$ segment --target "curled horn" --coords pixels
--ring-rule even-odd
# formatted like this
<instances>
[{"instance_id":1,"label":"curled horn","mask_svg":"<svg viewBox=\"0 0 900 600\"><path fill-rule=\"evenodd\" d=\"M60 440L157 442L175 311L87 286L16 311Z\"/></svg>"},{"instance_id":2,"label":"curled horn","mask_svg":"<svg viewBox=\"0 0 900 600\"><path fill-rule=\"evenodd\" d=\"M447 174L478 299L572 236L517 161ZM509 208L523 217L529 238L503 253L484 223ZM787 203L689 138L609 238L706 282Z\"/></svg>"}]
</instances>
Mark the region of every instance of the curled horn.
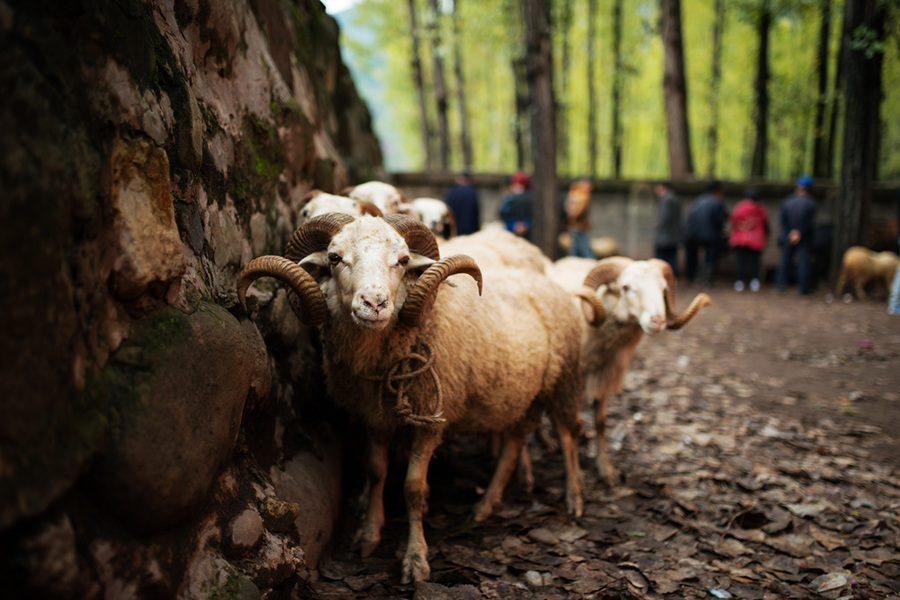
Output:
<instances>
[{"instance_id":1,"label":"curled horn","mask_svg":"<svg viewBox=\"0 0 900 600\"><path fill-rule=\"evenodd\" d=\"M300 320L311 327L321 324L325 320L327 313L325 298L313 277L297 264L286 258L278 256L268 255L253 259L242 272L239 278L237 286L237 295L242 306L246 311L246 290L255 280L265 276L270 276L288 285L290 289L289 298L292 307Z\"/></svg>"},{"instance_id":2,"label":"curled horn","mask_svg":"<svg viewBox=\"0 0 900 600\"><path fill-rule=\"evenodd\" d=\"M313 218L295 230L285 249L285 257L293 262L298 262L310 254L327 248L333 236L347 224L356 219L352 216L341 213L327 213Z\"/></svg>"},{"instance_id":3,"label":"curled horn","mask_svg":"<svg viewBox=\"0 0 900 600\"><path fill-rule=\"evenodd\" d=\"M362 214L366 214L377 217L383 217L384 215L380 208L372 202L366 201L357 201L358 206Z\"/></svg>"},{"instance_id":4,"label":"curled horn","mask_svg":"<svg viewBox=\"0 0 900 600\"><path fill-rule=\"evenodd\" d=\"M603 304L597 296L594 289L584 286L575 292L574 292L577 297L581 298L582 311L589 325L596 327L601 325L605 319L605 309Z\"/></svg>"},{"instance_id":5,"label":"curled horn","mask_svg":"<svg viewBox=\"0 0 900 600\"><path fill-rule=\"evenodd\" d=\"M675 303L675 291L676 281L671 267L667 262L657 259L651 259L648 261L658 266L667 282L667 286L665 298L667 329L673 330L677 330L684 326L698 311L704 307L712 304L710 297L705 293L700 293L696 295L687 309L682 314L676 314L674 309Z\"/></svg>"},{"instance_id":6,"label":"curled horn","mask_svg":"<svg viewBox=\"0 0 900 600\"><path fill-rule=\"evenodd\" d=\"M584 285L590 289L595 290L601 285L617 279L622 272L634 260L624 257L610 257L600 261L593 267L584 280Z\"/></svg>"},{"instance_id":7,"label":"curled horn","mask_svg":"<svg viewBox=\"0 0 900 600\"><path fill-rule=\"evenodd\" d=\"M384 216L385 220L404 237L411 251L428 257L437 261L440 257L438 246L432 231L420 221L406 215L400 214L389 214Z\"/></svg>"},{"instance_id":8,"label":"curled horn","mask_svg":"<svg viewBox=\"0 0 900 600\"><path fill-rule=\"evenodd\" d=\"M414 327L420 325L433 305L441 282L451 275L462 273L472 276L478 284L479 295L481 294L483 282L481 271L474 259L465 255L454 255L440 260L430 265L418 279L408 294L398 316L400 323L409 327Z\"/></svg>"}]
</instances>

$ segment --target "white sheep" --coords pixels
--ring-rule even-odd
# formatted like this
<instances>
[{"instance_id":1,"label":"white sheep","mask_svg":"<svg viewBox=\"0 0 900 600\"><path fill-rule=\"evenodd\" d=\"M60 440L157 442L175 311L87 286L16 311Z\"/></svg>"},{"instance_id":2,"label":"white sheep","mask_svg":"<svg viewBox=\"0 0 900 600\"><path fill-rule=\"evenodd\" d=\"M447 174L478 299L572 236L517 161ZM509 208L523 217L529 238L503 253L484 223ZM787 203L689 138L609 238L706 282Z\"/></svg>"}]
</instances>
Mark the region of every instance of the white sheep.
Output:
<instances>
[{"instance_id":1,"label":"white sheep","mask_svg":"<svg viewBox=\"0 0 900 600\"><path fill-rule=\"evenodd\" d=\"M382 216L382 212L377 206L370 202L350 198L327 193L316 189L309 192L301 198L299 209L298 227L313 217L332 212L337 212L359 217L364 214L369 214L375 216Z\"/></svg>"},{"instance_id":2,"label":"white sheep","mask_svg":"<svg viewBox=\"0 0 900 600\"><path fill-rule=\"evenodd\" d=\"M436 237L448 240L456 236L456 221L452 210L441 200L433 198L416 198L405 207L401 207L400 212L417 218L422 222L434 233Z\"/></svg>"},{"instance_id":3,"label":"white sheep","mask_svg":"<svg viewBox=\"0 0 900 600\"><path fill-rule=\"evenodd\" d=\"M496 266L505 266L522 268L544 273L551 263L545 254L535 245L525 239L510 232L503 228L490 227L466 236L459 236L445 242L441 242L440 248L444 254L451 254L460 253L472 256L481 267Z\"/></svg>"},{"instance_id":4,"label":"white sheep","mask_svg":"<svg viewBox=\"0 0 900 600\"><path fill-rule=\"evenodd\" d=\"M581 381L579 373L581 316L568 293L539 273L505 268L481 271L470 257L458 255L441 259L435 237L423 224L405 215L354 218L330 213L311 220L295 232L283 257L266 256L255 259L245 268L238 283L238 297L244 305L246 288L258 277L273 276L291 288L292 305L306 324L319 325L328 392L336 403L364 421L368 435L369 506L357 535L364 556L371 554L378 545L384 520L383 497L390 439L398 428L411 426L411 446L404 490L409 519L409 539L401 568L404 583L428 579L430 571L422 525L428 463L444 432L503 432L504 443L493 478L475 509L475 520L487 519L499 502L525 442L545 411L557 427L566 467L565 505L577 517L583 512L577 442L580 425ZM487 284L480 299L482 277Z\"/></svg>"},{"instance_id":5,"label":"white sheep","mask_svg":"<svg viewBox=\"0 0 900 600\"><path fill-rule=\"evenodd\" d=\"M891 251L875 252L867 248L859 246L853 246L846 250L843 257L841 271L835 289L835 296L840 296L848 284L852 283L857 298L866 299L865 287L868 282L875 280L880 280L884 282L887 289L890 290L894 275L898 265L898 255ZM844 301L849 301L850 297L846 297Z\"/></svg>"},{"instance_id":6,"label":"white sheep","mask_svg":"<svg viewBox=\"0 0 900 600\"><path fill-rule=\"evenodd\" d=\"M345 188L342 193L353 199L357 200L370 202L377 206L385 215L390 214L397 214L403 212L402 208L406 203L405 195L396 187L387 183L376 181L370 181L351 187Z\"/></svg>"},{"instance_id":7,"label":"white sheep","mask_svg":"<svg viewBox=\"0 0 900 600\"><path fill-rule=\"evenodd\" d=\"M637 261L623 257L612 257L598 261L583 258L569 257L555 262L548 271L548 276L570 292L581 295L584 288L594 289L605 310L605 319L598 327L589 327L583 322L582 374L585 386L585 397L594 403L596 434L598 449L596 462L600 477L613 487L618 476L609 459L605 432L608 394L622 392L626 372L636 348L644 334L657 335L668 329L673 330L680 329L703 307L712 304L709 296L702 292L694 298L686 311L680 314L675 313L675 278L668 263L655 259ZM594 320L596 310L585 305L582 299L575 302L583 304L587 323Z\"/></svg>"}]
</instances>

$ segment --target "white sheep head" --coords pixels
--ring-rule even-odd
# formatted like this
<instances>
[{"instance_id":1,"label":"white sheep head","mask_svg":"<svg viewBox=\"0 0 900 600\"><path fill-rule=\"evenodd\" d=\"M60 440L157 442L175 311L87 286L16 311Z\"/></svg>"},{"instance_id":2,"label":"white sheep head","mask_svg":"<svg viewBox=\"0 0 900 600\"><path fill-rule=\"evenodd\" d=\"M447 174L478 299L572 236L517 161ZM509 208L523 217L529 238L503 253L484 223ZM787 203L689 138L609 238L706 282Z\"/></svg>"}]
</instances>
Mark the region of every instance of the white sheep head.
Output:
<instances>
[{"instance_id":1,"label":"white sheep head","mask_svg":"<svg viewBox=\"0 0 900 600\"><path fill-rule=\"evenodd\" d=\"M670 266L664 261L656 259L637 261L624 257L611 257L600 261L585 278L584 287L596 290L596 295L603 303L607 318L623 323L636 322L646 334L657 335L668 329L679 329L691 319L698 310L712 303L706 293L698 294L684 313L678 314L674 313L675 279Z\"/></svg>"},{"instance_id":2,"label":"white sheep head","mask_svg":"<svg viewBox=\"0 0 900 600\"><path fill-rule=\"evenodd\" d=\"M396 214L401 212L401 206L407 202L402 192L392 185L383 182L375 181L371 181L348 188L342 191L352 199L363 201L370 202L377 206L384 214Z\"/></svg>"},{"instance_id":3,"label":"white sheep head","mask_svg":"<svg viewBox=\"0 0 900 600\"><path fill-rule=\"evenodd\" d=\"M408 327L418 326L424 321L434 302L441 282L452 274L465 273L476 279L481 290L481 272L474 260L462 254L441 259L434 236L421 222L405 215L388 215L383 218L368 216L357 218L335 212L313 218L294 232L283 257L267 256L256 258L244 269L238 283L238 297L244 306L246 288L259 277L272 276L289 285L291 305L302 321L310 325L322 324L327 318L349 319L359 328L372 331L383 330L395 322Z\"/></svg>"},{"instance_id":4,"label":"white sheep head","mask_svg":"<svg viewBox=\"0 0 900 600\"><path fill-rule=\"evenodd\" d=\"M364 214L369 214L375 216L382 216L382 211L376 206L370 202L352 199L348 197L331 194L316 189L310 191L301 198L299 212L298 225L301 225L313 217L332 212L344 213L353 216L360 216Z\"/></svg>"}]
</instances>

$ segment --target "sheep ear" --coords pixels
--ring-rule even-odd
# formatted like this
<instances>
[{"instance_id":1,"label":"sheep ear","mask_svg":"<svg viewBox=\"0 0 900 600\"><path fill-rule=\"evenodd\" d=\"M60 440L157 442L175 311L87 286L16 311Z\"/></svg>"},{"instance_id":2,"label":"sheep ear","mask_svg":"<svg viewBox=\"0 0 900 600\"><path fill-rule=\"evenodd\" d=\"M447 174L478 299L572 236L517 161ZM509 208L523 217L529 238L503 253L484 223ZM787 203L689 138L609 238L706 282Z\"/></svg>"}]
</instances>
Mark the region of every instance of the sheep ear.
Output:
<instances>
[{"instance_id":1,"label":"sheep ear","mask_svg":"<svg viewBox=\"0 0 900 600\"><path fill-rule=\"evenodd\" d=\"M407 266L407 271L410 272L415 271L419 275L430 266L436 262L436 261L426 256L415 253L411 253L409 262Z\"/></svg>"},{"instance_id":2,"label":"sheep ear","mask_svg":"<svg viewBox=\"0 0 900 600\"><path fill-rule=\"evenodd\" d=\"M310 275L318 281L323 276L329 272L329 264L327 256L327 250L324 250L311 253L302 259L299 263Z\"/></svg>"}]
</instances>

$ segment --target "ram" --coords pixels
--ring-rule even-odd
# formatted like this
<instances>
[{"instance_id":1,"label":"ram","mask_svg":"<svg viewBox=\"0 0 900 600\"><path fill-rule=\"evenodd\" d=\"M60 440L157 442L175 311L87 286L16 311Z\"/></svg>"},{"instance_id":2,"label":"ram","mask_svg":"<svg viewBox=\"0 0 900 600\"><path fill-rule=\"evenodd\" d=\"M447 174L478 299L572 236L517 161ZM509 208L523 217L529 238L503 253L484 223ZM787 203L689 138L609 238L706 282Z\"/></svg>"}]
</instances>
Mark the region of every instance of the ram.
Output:
<instances>
[{"instance_id":1,"label":"ram","mask_svg":"<svg viewBox=\"0 0 900 600\"><path fill-rule=\"evenodd\" d=\"M898 266L898 255L890 251L876 252L861 246L853 246L846 250L843 257L842 266L835 290L835 296L840 296L848 284L852 284L857 298L866 299L865 286L872 281L883 281L887 290L891 289L894 274ZM847 296L844 301L849 301L851 297Z\"/></svg>"},{"instance_id":2,"label":"ram","mask_svg":"<svg viewBox=\"0 0 900 600\"><path fill-rule=\"evenodd\" d=\"M644 334L657 335L666 330L679 330L702 308L712 303L706 293L698 293L684 313L675 314L675 278L668 263L656 259L636 261L625 257L612 257L598 261L572 257L557 260L548 271L548 276L562 287L582 298L575 301L582 304L586 318L583 322L582 374L586 399L594 403L597 450L596 464L600 476L610 487L616 484L618 477L609 457L605 432L608 395L622 391L625 375L633 355ZM588 324L596 321L596 310L583 301L584 288L592 289L604 307L605 317L599 326L592 327Z\"/></svg>"},{"instance_id":3,"label":"ram","mask_svg":"<svg viewBox=\"0 0 900 600\"><path fill-rule=\"evenodd\" d=\"M423 198L415 199L406 206L401 208L401 212L417 218L422 222L440 239L448 240L456 236L456 221L452 210L441 200L434 198Z\"/></svg>"},{"instance_id":4,"label":"ram","mask_svg":"<svg viewBox=\"0 0 900 600\"><path fill-rule=\"evenodd\" d=\"M385 215L390 214L397 214L403 212L403 208L407 205L405 195L396 187L387 183L378 181L371 181L345 188L341 193L355 200L370 202L377 206Z\"/></svg>"},{"instance_id":5,"label":"ram","mask_svg":"<svg viewBox=\"0 0 900 600\"><path fill-rule=\"evenodd\" d=\"M357 535L364 556L372 553L379 543L384 520L383 493L388 465L388 444L402 427L410 431L411 444L404 488L410 535L402 565L403 582L428 579L430 572L422 523L429 460L446 432L503 433L503 446L492 480L475 509L475 520L487 519L499 502L529 433L546 413L555 424L563 452L566 472L565 501L569 513L578 517L583 510L576 440L580 430L581 380L579 375L581 316L570 295L539 273L505 268L481 271L472 258L460 255L441 258L434 235L421 223L405 215L353 218L339 213L315 217L295 232L283 257L266 256L251 260L238 281L238 296L243 305L247 287L259 277L272 276L288 285L293 306L303 322L319 327L327 389L334 402L363 421L367 432L368 507Z\"/></svg>"}]
</instances>

